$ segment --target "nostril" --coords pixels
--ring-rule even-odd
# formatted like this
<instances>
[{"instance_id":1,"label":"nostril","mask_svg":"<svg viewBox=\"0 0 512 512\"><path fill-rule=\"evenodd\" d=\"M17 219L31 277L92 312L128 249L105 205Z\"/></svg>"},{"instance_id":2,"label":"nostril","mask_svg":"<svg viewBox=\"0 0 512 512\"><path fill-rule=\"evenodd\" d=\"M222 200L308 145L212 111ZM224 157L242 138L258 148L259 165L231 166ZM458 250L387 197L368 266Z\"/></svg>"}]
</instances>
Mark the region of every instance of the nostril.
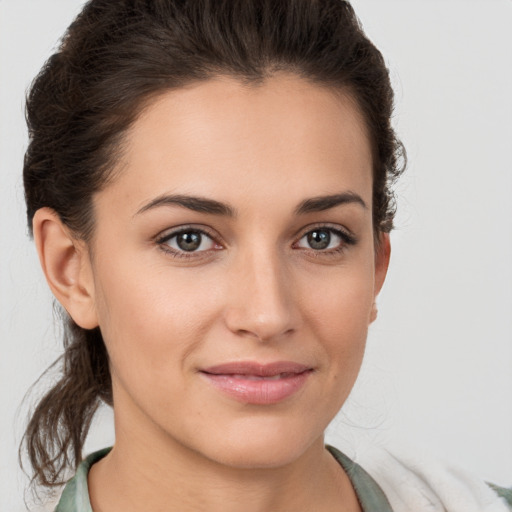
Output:
<instances>
[{"instance_id":1,"label":"nostril","mask_svg":"<svg viewBox=\"0 0 512 512\"><path fill-rule=\"evenodd\" d=\"M280 262L269 256L268 251L264 254L260 251L257 255L254 251L239 260L240 265L236 267L229 292L225 313L225 321L228 328L239 336L253 338L262 341L269 341L287 336L295 330L298 316L296 310L296 305L289 286L293 280L288 277Z\"/></svg>"},{"instance_id":2,"label":"nostril","mask_svg":"<svg viewBox=\"0 0 512 512\"><path fill-rule=\"evenodd\" d=\"M265 325L260 325L251 329L238 329L237 334L243 337L253 338L257 340L262 342L266 342L274 340L281 339L290 335L294 332L294 328L289 328L281 329L277 326Z\"/></svg>"}]
</instances>

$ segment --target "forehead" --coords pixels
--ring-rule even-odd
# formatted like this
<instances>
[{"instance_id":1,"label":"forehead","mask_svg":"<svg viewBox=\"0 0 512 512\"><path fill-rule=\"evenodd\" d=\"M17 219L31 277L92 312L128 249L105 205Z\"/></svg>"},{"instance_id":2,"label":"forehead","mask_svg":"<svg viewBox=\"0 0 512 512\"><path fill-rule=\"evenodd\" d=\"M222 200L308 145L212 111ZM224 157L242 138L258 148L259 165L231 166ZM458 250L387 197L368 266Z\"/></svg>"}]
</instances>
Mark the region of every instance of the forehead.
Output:
<instances>
[{"instance_id":1,"label":"forehead","mask_svg":"<svg viewBox=\"0 0 512 512\"><path fill-rule=\"evenodd\" d=\"M289 75L271 77L259 85L245 85L233 78L221 77L163 93L149 103L127 133L119 175L114 184L125 203L129 199L140 204L160 193L192 193L196 195L213 196L221 200L257 200L259 193L263 196L281 194L281 201L286 197L294 200L348 189L364 196L370 205L372 154L365 123L352 97Z\"/></svg>"}]
</instances>

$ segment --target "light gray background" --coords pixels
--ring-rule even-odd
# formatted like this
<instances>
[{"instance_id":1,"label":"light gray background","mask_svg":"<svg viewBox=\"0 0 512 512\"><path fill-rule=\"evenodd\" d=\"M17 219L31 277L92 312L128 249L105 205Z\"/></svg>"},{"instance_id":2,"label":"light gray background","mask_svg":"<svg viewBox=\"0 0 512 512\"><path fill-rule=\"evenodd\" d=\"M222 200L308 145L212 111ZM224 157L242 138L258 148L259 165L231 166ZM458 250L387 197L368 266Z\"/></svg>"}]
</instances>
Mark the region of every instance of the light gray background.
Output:
<instances>
[{"instance_id":1,"label":"light gray background","mask_svg":"<svg viewBox=\"0 0 512 512\"><path fill-rule=\"evenodd\" d=\"M512 1L506 0L353 0L353 4L367 32L387 58L397 95L396 126L408 149L410 166L398 188L399 210L397 229L392 235L393 255L387 283L381 295L379 319L372 327L363 372L347 407L330 428L328 439L353 454L369 443L389 445L403 444L424 449L497 483L512 485L512 100ZM1 420L0 509L12 511L23 510L22 494L27 482L17 467L16 453L27 408L18 409L24 393L46 366L60 354L50 295L44 283L25 226L21 170L26 137L23 113L24 92L82 3L77 0L0 0L0 260ZM87 443L87 452L113 442L110 412L104 410Z\"/></svg>"}]
</instances>

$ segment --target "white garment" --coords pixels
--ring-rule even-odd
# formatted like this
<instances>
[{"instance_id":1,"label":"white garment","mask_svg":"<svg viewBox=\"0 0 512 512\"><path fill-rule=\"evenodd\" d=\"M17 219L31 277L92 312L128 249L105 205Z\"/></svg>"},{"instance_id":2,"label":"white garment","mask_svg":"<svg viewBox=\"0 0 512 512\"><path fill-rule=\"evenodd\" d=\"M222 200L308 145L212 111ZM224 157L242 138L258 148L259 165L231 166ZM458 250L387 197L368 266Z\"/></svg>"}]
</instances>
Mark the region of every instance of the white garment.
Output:
<instances>
[{"instance_id":1,"label":"white garment","mask_svg":"<svg viewBox=\"0 0 512 512\"><path fill-rule=\"evenodd\" d=\"M424 455L419 456L393 455L381 448L375 448L364 452L361 456L355 457L356 462L362 466L376 481L386 495L394 512L508 512L512 510L504 499L498 496L486 483L463 470L447 466Z\"/></svg>"}]
</instances>

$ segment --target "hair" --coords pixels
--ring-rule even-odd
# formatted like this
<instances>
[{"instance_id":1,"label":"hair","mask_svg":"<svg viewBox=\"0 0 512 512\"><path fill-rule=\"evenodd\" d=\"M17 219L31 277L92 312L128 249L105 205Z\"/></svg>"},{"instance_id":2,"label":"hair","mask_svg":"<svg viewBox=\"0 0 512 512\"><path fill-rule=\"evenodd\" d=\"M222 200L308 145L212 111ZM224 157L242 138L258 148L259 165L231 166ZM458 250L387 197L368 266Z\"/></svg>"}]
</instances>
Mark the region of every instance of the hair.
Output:
<instances>
[{"instance_id":1,"label":"hair","mask_svg":"<svg viewBox=\"0 0 512 512\"><path fill-rule=\"evenodd\" d=\"M122 150L124 135L142 111L158 94L221 75L234 77L247 84L259 84L278 72L288 72L319 85L350 94L355 100L365 119L373 152L373 224L376 235L392 230L395 205L391 187L405 166L405 152L391 125L393 93L383 56L365 35L351 5L339 0L90 0L68 28L56 53L50 57L34 81L28 94L26 108L29 142L24 161L24 182L29 230L32 234L32 219L38 208L51 207L78 240L89 241L94 231L93 196L115 178L114 169ZM76 468L81 460L83 445L95 411L102 402L112 405L112 390L108 356L99 328L85 331L64 312L64 354L55 362L62 365L61 377L34 408L21 445L20 454L26 450L34 472L32 482L49 487L61 484L66 469Z\"/></svg>"}]
</instances>

